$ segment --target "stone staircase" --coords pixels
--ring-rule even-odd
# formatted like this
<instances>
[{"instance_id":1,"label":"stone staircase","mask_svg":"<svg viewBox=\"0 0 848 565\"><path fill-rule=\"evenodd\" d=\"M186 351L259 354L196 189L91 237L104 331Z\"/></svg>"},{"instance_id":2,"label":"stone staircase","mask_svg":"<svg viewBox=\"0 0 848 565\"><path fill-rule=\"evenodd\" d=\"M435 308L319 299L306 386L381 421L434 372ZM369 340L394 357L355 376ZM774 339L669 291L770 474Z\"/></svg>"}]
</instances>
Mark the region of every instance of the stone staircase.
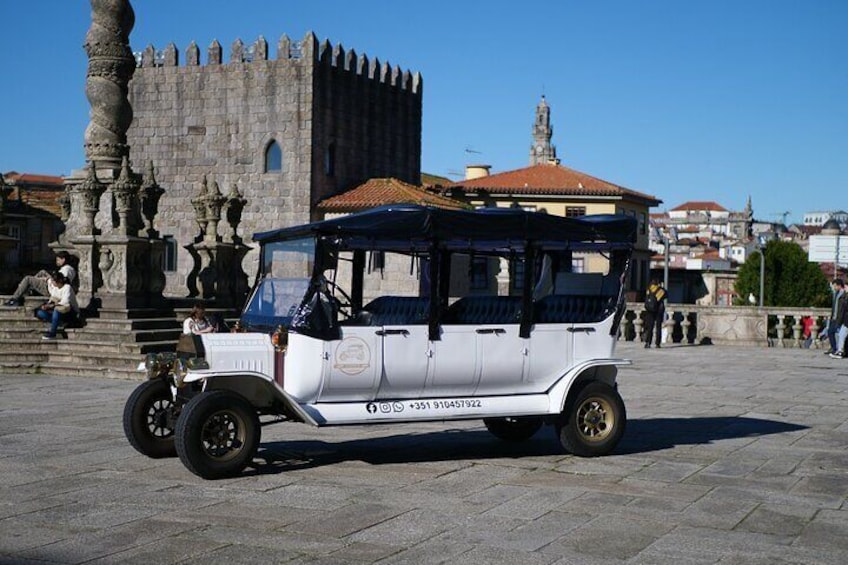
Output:
<instances>
[{"instance_id":1,"label":"stone staircase","mask_svg":"<svg viewBox=\"0 0 848 565\"><path fill-rule=\"evenodd\" d=\"M66 329L59 332L59 339L52 342L41 338L48 326L33 316L33 310L45 300L39 297L29 297L22 307L0 307L0 374L24 374L35 373L72 376L97 376L111 378L141 379L143 374L135 370L147 352L173 351L181 330L181 321L186 315L172 308L164 310L100 311L97 317L86 318L83 327Z\"/></svg>"}]
</instances>

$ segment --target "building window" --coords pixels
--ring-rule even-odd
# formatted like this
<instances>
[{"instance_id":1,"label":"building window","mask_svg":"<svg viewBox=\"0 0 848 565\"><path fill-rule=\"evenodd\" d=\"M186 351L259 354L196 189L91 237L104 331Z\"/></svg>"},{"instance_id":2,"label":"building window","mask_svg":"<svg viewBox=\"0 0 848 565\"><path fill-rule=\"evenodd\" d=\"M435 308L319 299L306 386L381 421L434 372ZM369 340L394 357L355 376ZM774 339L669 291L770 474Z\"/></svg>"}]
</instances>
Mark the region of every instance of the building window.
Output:
<instances>
[{"instance_id":1,"label":"building window","mask_svg":"<svg viewBox=\"0 0 848 565\"><path fill-rule=\"evenodd\" d=\"M385 267L385 251L372 251L370 255L370 263L369 272L378 270L382 271Z\"/></svg>"},{"instance_id":2,"label":"building window","mask_svg":"<svg viewBox=\"0 0 848 565\"><path fill-rule=\"evenodd\" d=\"M336 150L335 143L330 143L327 148L325 155L325 174L330 177L334 176L335 172Z\"/></svg>"},{"instance_id":3,"label":"building window","mask_svg":"<svg viewBox=\"0 0 848 565\"><path fill-rule=\"evenodd\" d=\"M163 235L164 248L164 252L162 256L162 268L164 272L175 272L177 269L177 243L173 235Z\"/></svg>"},{"instance_id":4,"label":"building window","mask_svg":"<svg viewBox=\"0 0 848 565\"><path fill-rule=\"evenodd\" d=\"M471 264L471 280L470 282L471 290L487 290L489 286L488 265L489 260L485 257L474 257Z\"/></svg>"},{"instance_id":5,"label":"building window","mask_svg":"<svg viewBox=\"0 0 848 565\"><path fill-rule=\"evenodd\" d=\"M264 164L265 162L264 172L268 173L271 172L282 172L282 151L278 143L273 139L268 145L265 151L265 155Z\"/></svg>"},{"instance_id":6,"label":"building window","mask_svg":"<svg viewBox=\"0 0 848 565\"><path fill-rule=\"evenodd\" d=\"M639 218L639 232L643 235L647 234L647 226L648 224L647 219L647 215L645 212L641 212Z\"/></svg>"},{"instance_id":7,"label":"building window","mask_svg":"<svg viewBox=\"0 0 848 565\"><path fill-rule=\"evenodd\" d=\"M586 215L586 207L573 207L569 206L566 207L565 216L568 217L578 217Z\"/></svg>"},{"instance_id":8,"label":"building window","mask_svg":"<svg viewBox=\"0 0 848 565\"><path fill-rule=\"evenodd\" d=\"M523 293L524 285L525 262L523 257L521 258L515 258L511 260L510 270L511 274L510 277L512 284L512 289L514 293Z\"/></svg>"},{"instance_id":9,"label":"building window","mask_svg":"<svg viewBox=\"0 0 848 565\"><path fill-rule=\"evenodd\" d=\"M571 269L573 273L585 273L585 258L572 258Z\"/></svg>"}]
</instances>

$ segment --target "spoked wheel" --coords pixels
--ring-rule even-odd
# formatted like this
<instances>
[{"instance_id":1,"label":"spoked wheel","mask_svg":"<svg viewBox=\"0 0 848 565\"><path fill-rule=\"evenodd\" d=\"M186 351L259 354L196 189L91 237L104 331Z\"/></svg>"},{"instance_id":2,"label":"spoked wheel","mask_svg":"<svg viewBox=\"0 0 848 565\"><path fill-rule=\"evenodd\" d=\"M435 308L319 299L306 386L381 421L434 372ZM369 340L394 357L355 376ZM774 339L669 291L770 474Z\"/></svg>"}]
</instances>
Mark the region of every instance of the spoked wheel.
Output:
<instances>
[{"instance_id":1,"label":"spoked wheel","mask_svg":"<svg viewBox=\"0 0 848 565\"><path fill-rule=\"evenodd\" d=\"M134 448L141 453L152 458L172 457L176 455L174 436L174 423L177 407L173 400L171 389L166 381L159 379L146 381L137 387L126 402L123 415L123 425L126 437Z\"/></svg>"},{"instance_id":2,"label":"spoked wheel","mask_svg":"<svg viewBox=\"0 0 848 565\"><path fill-rule=\"evenodd\" d=\"M606 455L614 449L623 435L626 423L626 413L624 404L618 392L612 387L600 382L593 382L584 387L566 407L557 426L558 436L563 447L572 454L587 457Z\"/></svg>"},{"instance_id":3,"label":"spoked wheel","mask_svg":"<svg viewBox=\"0 0 848 565\"><path fill-rule=\"evenodd\" d=\"M543 423L542 418L536 417L505 417L503 418L485 418L483 421L489 432L501 440L512 442L518 442L527 440L531 437L539 430Z\"/></svg>"},{"instance_id":4,"label":"spoked wheel","mask_svg":"<svg viewBox=\"0 0 848 565\"><path fill-rule=\"evenodd\" d=\"M176 450L183 464L193 473L203 478L214 479L232 476L241 472L252 460L258 448L261 432L258 416L248 401L238 394L223 390L216 390L197 395L186 406L177 424L176 435Z\"/></svg>"}]
</instances>

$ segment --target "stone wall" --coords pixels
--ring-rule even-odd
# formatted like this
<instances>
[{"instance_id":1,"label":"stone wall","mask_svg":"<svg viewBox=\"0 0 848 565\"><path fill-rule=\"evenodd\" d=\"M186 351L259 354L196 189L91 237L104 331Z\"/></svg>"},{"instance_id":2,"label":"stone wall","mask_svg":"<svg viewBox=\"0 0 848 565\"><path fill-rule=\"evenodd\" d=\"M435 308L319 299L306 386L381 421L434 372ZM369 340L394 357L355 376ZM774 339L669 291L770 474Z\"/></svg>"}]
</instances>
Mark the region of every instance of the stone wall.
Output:
<instances>
[{"instance_id":1,"label":"stone wall","mask_svg":"<svg viewBox=\"0 0 848 565\"><path fill-rule=\"evenodd\" d=\"M127 136L135 166L153 161L158 182L165 190L156 227L165 236L173 236L178 244L177 272L167 273L166 295L186 295L186 278L193 262L184 248L199 234L190 200L197 192L204 174L226 194L234 182L247 200L239 231L249 245L253 233L307 222L314 218L313 206L324 196L346 190L373 176L393 176L416 183L420 174L421 76L370 63L367 58L317 40L310 32L300 42L292 42L284 35L277 46L277 58L269 59L267 43L261 38L247 48L238 40L231 47L228 64L217 41L208 48L205 64L201 64L199 50L193 42L187 50L184 66L173 43L160 53L150 46L139 57L139 65L128 88L135 118ZM265 151L272 140L282 148L282 172L265 173ZM258 262L257 248L245 257L244 268L252 281ZM328 150L332 143L333 171L327 171Z\"/></svg>"}]
</instances>

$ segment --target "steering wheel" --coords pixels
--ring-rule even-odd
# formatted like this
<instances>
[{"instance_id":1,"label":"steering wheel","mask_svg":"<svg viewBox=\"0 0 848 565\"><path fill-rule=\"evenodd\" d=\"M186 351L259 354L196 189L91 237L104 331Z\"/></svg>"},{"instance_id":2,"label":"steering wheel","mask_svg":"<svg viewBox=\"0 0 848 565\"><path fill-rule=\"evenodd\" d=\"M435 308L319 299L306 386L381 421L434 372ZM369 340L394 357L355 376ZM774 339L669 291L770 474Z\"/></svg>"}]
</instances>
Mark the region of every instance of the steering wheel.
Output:
<instances>
[{"instance_id":1,"label":"steering wheel","mask_svg":"<svg viewBox=\"0 0 848 565\"><path fill-rule=\"evenodd\" d=\"M330 292L330 296L336 303L339 313L347 319L352 318L352 300L348 294L337 284L335 282L325 278L323 282L324 282ZM344 302L338 299L335 295L336 291L346 301ZM346 311L342 309L348 309Z\"/></svg>"}]
</instances>

